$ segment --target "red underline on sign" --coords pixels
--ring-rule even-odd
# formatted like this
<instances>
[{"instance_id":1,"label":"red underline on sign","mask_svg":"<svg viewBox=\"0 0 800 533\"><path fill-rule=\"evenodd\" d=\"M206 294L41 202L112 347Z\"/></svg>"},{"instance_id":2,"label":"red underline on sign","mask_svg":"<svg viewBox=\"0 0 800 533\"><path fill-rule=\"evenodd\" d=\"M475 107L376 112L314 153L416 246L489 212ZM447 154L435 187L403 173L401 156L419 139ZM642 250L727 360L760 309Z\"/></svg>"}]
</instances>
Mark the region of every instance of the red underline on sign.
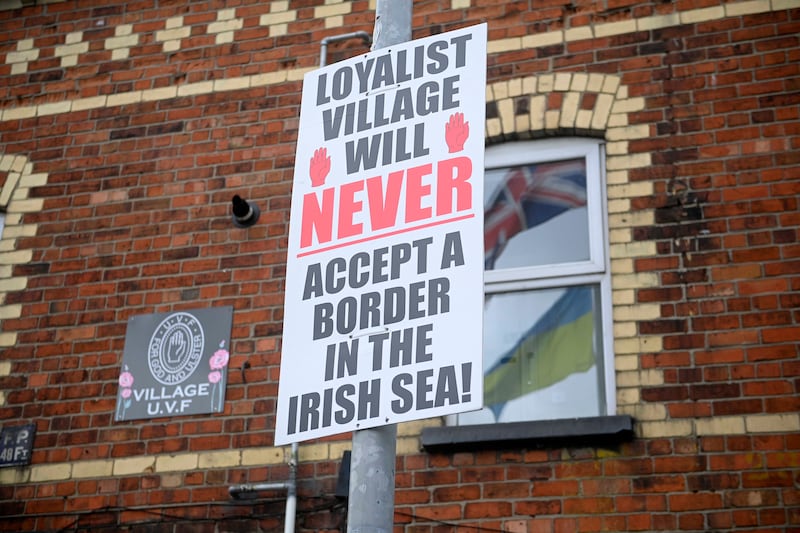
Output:
<instances>
[{"instance_id":1,"label":"red underline on sign","mask_svg":"<svg viewBox=\"0 0 800 533\"><path fill-rule=\"evenodd\" d=\"M440 220L417 226L409 227L394 231L370 236L356 240L329 246L305 252L298 253L296 258L299 258L315 254L359 244L410 232L446 224L453 223L475 217L474 213L453 218Z\"/></svg>"}]
</instances>

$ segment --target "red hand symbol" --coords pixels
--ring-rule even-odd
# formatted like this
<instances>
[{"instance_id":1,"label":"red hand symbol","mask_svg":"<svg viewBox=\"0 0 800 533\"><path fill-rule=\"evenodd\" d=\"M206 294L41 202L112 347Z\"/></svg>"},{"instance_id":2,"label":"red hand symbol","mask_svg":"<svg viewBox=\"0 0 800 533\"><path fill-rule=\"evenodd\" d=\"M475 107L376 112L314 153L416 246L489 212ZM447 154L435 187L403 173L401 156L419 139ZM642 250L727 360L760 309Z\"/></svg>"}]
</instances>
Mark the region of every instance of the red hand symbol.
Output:
<instances>
[{"instance_id":1,"label":"red hand symbol","mask_svg":"<svg viewBox=\"0 0 800 533\"><path fill-rule=\"evenodd\" d=\"M463 113L458 112L451 115L449 120L445 127L445 139L450 153L457 152L463 150L464 145L469 135L469 123L464 121L464 117Z\"/></svg>"},{"instance_id":2,"label":"red hand symbol","mask_svg":"<svg viewBox=\"0 0 800 533\"><path fill-rule=\"evenodd\" d=\"M327 151L325 147L315 150L314 154L310 160L310 169L311 185L314 187L324 185L325 179L330 170L330 156L327 156Z\"/></svg>"}]
</instances>

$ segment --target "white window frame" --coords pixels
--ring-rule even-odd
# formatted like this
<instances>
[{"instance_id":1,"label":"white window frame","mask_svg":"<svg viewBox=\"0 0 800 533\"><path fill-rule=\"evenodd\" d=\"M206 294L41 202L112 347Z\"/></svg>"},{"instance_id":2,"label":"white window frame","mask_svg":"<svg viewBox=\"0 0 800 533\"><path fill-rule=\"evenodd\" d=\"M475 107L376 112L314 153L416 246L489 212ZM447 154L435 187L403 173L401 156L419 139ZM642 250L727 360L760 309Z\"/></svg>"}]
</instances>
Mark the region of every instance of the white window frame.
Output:
<instances>
[{"instance_id":1,"label":"white window frame","mask_svg":"<svg viewBox=\"0 0 800 533\"><path fill-rule=\"evenodd\" d=\"M484 292L488 294L591 284L599 285L602 345L602 375L598 384L601 388L600 416L609 416L617 414L612 309L611 273L610 268L604 142L598 139L578 138L555 138L547 139L511 142L488 147L485 154L486 170L552 161L585 158L587 181L587 212L589 224L589 259L584 261L484 271ZM448 424L457 425L457 415L448 418Z\"/></svg>"}]
</instances>

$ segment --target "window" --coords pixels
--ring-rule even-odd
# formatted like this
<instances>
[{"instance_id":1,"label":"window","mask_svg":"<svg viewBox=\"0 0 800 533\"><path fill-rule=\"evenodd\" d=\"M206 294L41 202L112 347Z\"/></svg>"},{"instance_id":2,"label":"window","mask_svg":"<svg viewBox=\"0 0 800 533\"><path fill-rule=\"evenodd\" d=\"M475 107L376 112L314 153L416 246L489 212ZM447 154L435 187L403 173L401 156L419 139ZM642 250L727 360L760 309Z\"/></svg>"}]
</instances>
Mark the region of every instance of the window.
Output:
<instances>
[{"instance_id":1,"label":"window","mask_svg":"<svg viewBox=\"0 0 800 533\"><path fill-rule=\"evenodd\" d=\"M568 138L508 143L486 148L485 227L484 410L450 417L450 425L486 424L612 415L615 409L610 277L608 265L603 146L597 139Z\"/></svg>"}]
</instances>

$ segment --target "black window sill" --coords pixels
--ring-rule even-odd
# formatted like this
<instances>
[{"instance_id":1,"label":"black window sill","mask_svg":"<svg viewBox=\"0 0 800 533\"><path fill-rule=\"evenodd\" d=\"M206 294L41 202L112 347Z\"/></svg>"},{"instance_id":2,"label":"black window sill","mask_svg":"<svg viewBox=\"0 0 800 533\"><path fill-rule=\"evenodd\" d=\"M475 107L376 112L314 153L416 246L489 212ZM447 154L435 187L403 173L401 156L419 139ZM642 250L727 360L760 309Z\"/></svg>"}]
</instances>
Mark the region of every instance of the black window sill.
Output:
<instances>
[{"instance_id":1,"label":"black window sill","mask_svg":"<svg viewBox=\"0 0 800 533\"><path fill-rule=\"evenodd\" d=\"M595 417L479 425L432 427L423 428L421 443L424 450L431 452L453 452L469 450L514 447L537 448L583 445L596 446L606 446L632 440L634 436L634 419L627 415Z\"/></svg>"}]
</instances>

